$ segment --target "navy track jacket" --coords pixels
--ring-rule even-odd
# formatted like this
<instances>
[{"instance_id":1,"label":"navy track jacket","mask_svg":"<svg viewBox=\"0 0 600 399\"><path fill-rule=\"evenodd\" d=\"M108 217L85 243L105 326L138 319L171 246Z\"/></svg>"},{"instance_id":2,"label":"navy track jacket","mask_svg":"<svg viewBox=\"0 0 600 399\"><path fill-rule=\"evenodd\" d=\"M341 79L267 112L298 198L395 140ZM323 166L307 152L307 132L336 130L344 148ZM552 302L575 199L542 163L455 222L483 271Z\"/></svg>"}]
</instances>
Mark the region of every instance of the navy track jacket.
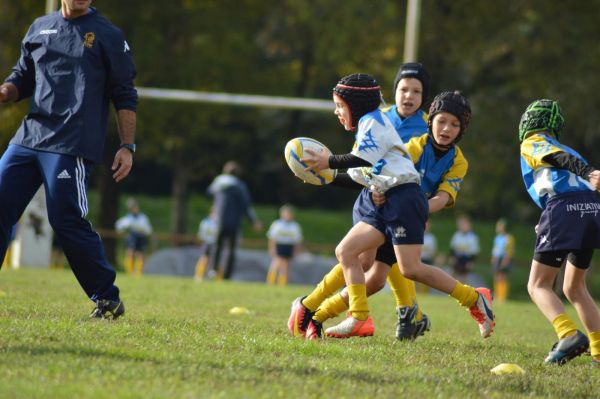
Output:
<instances>
[{"instance_id":1,"label":"navy track jacket","mask_svg":"<svg viewBox=\"0 0 600 399\"><path fill-rule=\"evenodd\" d=\"M136 72L129 48L121 31L100 15L94 8L90 8L90 13L71 20L65 19L60 11L36 19L23 39L20 59L6 80L18 88L20 100L31 96L30 110L10 143L39 150L81 157L96 162L101 162L106 135L109 100L113 103L116 110L137 110L137 94L133 83Z\"/></svg>"}]
</instances>

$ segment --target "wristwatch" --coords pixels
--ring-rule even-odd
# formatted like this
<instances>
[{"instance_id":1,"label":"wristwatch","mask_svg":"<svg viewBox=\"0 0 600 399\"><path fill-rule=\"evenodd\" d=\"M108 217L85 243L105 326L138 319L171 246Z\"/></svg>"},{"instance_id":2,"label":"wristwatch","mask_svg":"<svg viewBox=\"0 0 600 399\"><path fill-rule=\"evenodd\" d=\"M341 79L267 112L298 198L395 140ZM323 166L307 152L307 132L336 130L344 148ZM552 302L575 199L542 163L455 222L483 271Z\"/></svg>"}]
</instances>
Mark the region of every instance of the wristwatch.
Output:
<instances>
[{"instance_id":1,"label":"wristwatch","mask_svg":"<svg viewBox=\"0 0 600 399\"><path fill-rule=\"evenodd\" d=\"M125 148L132 152L133 153L135 153L136 149L136 144L132 143L128 143L126 144L122 144L121 143L120 148Z\"/></svg>"}]
</instances>

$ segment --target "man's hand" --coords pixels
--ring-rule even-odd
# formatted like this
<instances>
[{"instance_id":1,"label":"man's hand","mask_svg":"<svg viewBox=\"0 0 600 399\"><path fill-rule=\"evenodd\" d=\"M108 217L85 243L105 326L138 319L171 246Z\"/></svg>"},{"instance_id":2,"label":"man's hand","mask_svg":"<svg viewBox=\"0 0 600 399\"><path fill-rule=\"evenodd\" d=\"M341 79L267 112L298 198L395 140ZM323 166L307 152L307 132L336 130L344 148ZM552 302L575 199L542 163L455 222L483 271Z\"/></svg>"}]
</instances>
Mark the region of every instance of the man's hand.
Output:
<instances>
[{"instance_id":1,"label":"man's hand","mask_svg":"<svg viewBox=\"0 0 600 399\"><path fill-rule=\"evenodd\" d=\"M18 91L15 85L11 83L7 83L0 85L0 103L5 103L9 102L14 101L18 98Z\"/></svg>"},{"instance_id":2,"label":"man's hand","mask_svg":"<svg viewBox=\"0 0 600 399\"><path fill-rule=\"evenodd\" d=\"M259 220L258 220L253 223L253 228L256 232L260 232L262 230L263 226L261 221Z\"/></svg>"},{"instance_id":3,"label":"man's hand","mask_svg":"<svg viewBox=\"0 0 600 399\"><path fill-rule=\"evenodd\" d=\"M600 170L594 170L594 171L590 173L588 177L589 181L596 190L600 190Z\"/></svg>"},{"instance_id":4,"label":"man's hand","mask_svg":"<svg viewBox=\"0 0 600 399\"><path fill-rule=\"evenodd\" d=\"M111 168L114 172L113 177L117 183L121 181L128 176L131 170L133 162L133 155L130 150L124 148L120 148L116 154Z\"/></svg>"},{"instance_id":5,"label":"man's hand","mask_svg":"<svg viewBox=\"0 0 600 399\"><path fill-rule=\"evenodd\" d=\"M304 150L304 156L301 160L309 165L305 170L307 171L312 170L318 173L319 172L325 169L329 169L329 156L332 154L328 151L322 151L318 152L308 149Z\"/></svg>"}]
</instances>

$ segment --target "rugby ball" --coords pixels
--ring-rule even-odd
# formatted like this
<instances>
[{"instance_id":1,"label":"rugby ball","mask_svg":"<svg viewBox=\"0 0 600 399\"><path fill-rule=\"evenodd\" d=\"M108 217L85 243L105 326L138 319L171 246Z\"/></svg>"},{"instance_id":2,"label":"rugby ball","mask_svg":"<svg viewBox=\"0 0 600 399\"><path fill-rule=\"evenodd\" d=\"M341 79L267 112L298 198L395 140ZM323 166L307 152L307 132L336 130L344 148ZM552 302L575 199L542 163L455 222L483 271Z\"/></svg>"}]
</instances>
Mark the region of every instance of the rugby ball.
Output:
<instances>
[{"instance_id":1,"label":"rugby ball","mask_svg":"<svg viewBox=\"0 0 600 399\"><path fill-rule=\"evenodd\" d=\"M308 149L316 152L329 151L325 145L314 139L305 137L299 137L291 140L286 144L284 152L285 160L295 176L307 183L315 185L325 185L331 183L337 175L337 170L325 169L319 172L304 170L310 165L300 160L304 158L304 151Z\"/></svg>"}]
</instances>

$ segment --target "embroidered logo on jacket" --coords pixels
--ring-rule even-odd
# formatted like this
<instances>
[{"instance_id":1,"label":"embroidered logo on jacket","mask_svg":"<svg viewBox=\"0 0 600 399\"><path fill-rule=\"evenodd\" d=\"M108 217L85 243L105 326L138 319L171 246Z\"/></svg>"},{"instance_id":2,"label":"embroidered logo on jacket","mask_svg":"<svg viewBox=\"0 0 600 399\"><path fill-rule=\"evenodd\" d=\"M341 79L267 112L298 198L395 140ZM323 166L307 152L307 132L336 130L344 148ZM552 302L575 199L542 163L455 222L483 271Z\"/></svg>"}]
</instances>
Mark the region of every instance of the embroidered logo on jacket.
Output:
<instances>
[{"instance_id":1,"label":"embroidered logo on jacket","mask_svg":"<svg viewBox=\"0 0 600 399\"><path fill-rule=\"evenodd\" d=\"M95 35L93 32L89 32L84 34L84 41L83 45L88 48L92 48L95 39Z\"/></svg>"}]
</instances>

